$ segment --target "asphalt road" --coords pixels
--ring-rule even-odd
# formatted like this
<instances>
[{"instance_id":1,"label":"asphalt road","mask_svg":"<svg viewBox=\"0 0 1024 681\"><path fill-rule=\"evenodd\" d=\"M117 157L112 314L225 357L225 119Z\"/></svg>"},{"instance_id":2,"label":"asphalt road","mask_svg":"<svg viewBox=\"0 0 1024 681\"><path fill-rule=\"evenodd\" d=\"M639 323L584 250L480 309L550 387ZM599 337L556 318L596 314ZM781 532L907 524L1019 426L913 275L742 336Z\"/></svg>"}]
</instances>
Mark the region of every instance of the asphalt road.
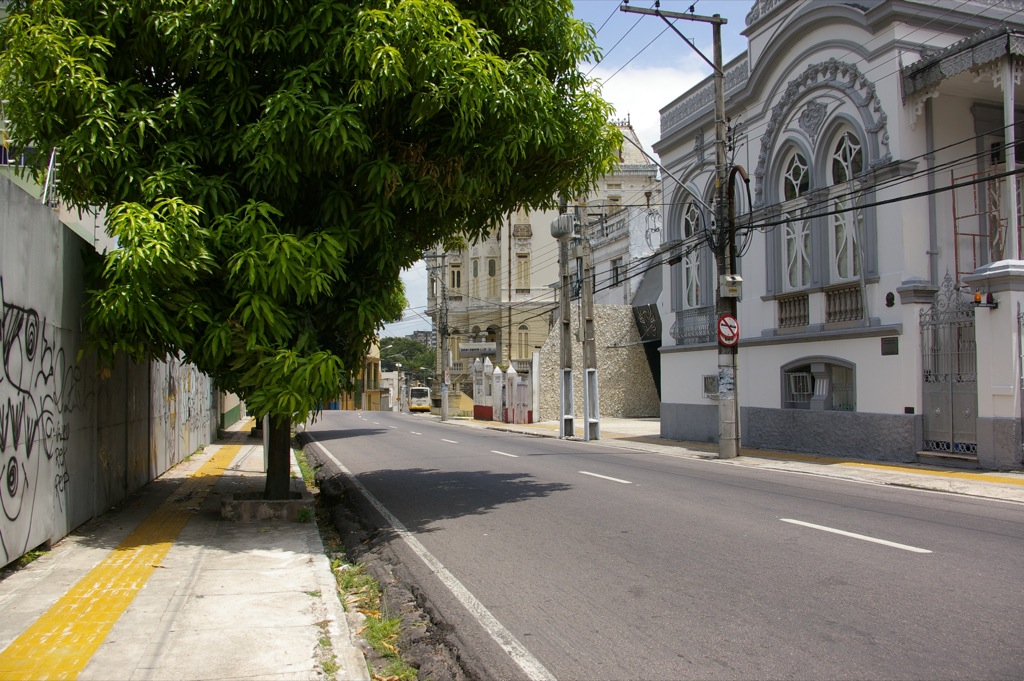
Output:
<instances>
[{"instance_id":1,"label":"asphalt road","mask_svg":"<svg viewBox=\"0 0 1024 681\"><path fill-rule=\"evenodd\" d=\"M407 572L460 637L464 651L489 678L580 679L1024 679L1021 628L1024 622L1024 508L1017 504L668 457L609 446L474 429L393 412L326 412L308 431L367 490L389 522L400 524L394 546Z\"/></svg>"}]
</instances>

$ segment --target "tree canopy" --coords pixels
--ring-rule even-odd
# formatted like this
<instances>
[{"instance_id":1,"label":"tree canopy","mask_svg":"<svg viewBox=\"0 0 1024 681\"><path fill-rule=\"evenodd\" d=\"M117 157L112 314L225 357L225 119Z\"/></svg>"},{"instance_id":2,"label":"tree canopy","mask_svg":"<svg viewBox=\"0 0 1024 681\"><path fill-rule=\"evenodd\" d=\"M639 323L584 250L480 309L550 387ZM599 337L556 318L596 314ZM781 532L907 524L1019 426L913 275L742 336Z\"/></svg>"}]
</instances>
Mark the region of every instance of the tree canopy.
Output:
<instances>
[{"instance_id":1,"label":"tree canopy","mask_svg":"<svg viewBox=\"0 0 1024 681\"><path fill-rule=\"evenodd\" d=\"M416 373L422 377L423 373L420 367L426 367L431 375L435 369L436 359L436 348L413 339L401 337L382 337L380 341L380 367L382 371L397 371ZM399 369L398 364L402 365Z\"/></svg>"},{"instance_id":2,"label":"tree canopy","mask_svg":"<svg viewBox=\"0 0 1024 681\"><path fill-rule=\"evenodd\" d=\"M608 121L610 107L578 69L578 62L597 53L591 28L575 20L568 0L11 0L0 33L0 91L14 144L31 153L38 168L53 147L59 150L58 196L73 206L105 209L117 247L106 254L90 295L86 324L98 349L160 359L176 352L246 400L249 411L301 421L349 381L383 322L398 319L406 303L398 274L434 244L480 237L514 209L552 206L559 195L581 196L613 165L620 134Z\"/></svg>"}]
</instances>

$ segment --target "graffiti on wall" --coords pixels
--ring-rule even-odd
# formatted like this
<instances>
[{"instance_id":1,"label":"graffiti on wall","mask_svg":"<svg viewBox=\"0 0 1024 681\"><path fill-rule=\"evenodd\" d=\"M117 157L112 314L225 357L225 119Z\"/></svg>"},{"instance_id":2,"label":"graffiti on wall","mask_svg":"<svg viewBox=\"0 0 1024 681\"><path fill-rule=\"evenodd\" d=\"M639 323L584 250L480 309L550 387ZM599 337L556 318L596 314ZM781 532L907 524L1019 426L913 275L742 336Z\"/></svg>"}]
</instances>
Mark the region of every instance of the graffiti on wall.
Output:
<instances>
[{"instance_id":1,"label":"graffiti on wall","mask_svg":"<svg viewBox=\"0 0 1024 681\"><path fill-rule=\"evenodd\" d=\"M29 548L36 497L49 494L50 488L58 506L52 512L64 514L70 481L67 459L70 434L69 416L84 405L80 368L70 361L58 337L59 331L35 310L7 299L0 277L0 402L0 460L2 464L2 483L0 487L0 565L26 552ZM50 519L50 513L44 513L46 522Z\"/></svg>"},{"instance_id":2,"label":"graffiti on wall","mask_svg":"<svg viewBox=\"0 0 1024 681\"><path fill-rule=\"evenodd\" d=\"M210 441L211 417L210 411L213 405L211 394L211 380L194 366L173 358L165 364L154 365L152 403L159 406L160 411L155 416L154 422L161 434L154 438L154 444L163 451L154 451L157 468L161 463L171 466Z\"/></svg>"}]
</instances>

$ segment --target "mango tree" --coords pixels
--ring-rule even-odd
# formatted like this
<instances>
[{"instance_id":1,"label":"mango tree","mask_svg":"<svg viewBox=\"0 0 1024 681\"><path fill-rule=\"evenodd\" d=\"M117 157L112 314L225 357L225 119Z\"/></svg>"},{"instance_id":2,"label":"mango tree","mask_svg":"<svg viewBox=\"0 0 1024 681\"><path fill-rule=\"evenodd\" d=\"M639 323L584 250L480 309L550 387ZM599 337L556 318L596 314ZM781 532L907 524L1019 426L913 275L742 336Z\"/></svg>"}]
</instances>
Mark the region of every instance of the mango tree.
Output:
<instances>
[{"instance_id":1,"label":"mango tree","mask_svg":"<svg viewBox=\"0 0 1024 681\"><path fill-rule=\"evenodd\" d=\"M266 497L285 498L288 492L289 430L347 387L382 323L399 318L406 301L398 274L432 245L479 238L513 210L551 207L559 195L581 196L612 167L621 138L609 121L610 107L576 66L597 53L591 28L573 19L571 0L10 0L0 31L0 88L14 153L27 152L30 169L42 169L52 149L59 151L58 197L73 207L104 210L116 245L96 268L85 319L92 347L105 357L122 351L139 360L180 355L242 398L257 416L270 415L271 431Z\"/></svg>"}]
</instances>

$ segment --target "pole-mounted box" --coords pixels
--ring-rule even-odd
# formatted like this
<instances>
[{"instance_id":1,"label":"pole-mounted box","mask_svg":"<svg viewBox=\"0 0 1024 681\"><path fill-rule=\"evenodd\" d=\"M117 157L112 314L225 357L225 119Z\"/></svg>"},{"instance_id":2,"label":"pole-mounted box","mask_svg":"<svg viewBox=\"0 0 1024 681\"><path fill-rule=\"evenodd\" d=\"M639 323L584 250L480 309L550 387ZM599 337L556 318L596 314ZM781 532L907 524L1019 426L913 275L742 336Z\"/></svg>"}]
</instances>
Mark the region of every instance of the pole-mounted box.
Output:
<instances>
[{"instance_id":1,"label":"pole-mounted box","mask_svg":"<svg viewBox=\"0 0 1024 681\"><path fill-rule=\"evenodd\" d=\"M738 275L721 275L719 278L719 293L722 298L738 298L742 297L742 278Z\"/></svg>"}]
</instances>

